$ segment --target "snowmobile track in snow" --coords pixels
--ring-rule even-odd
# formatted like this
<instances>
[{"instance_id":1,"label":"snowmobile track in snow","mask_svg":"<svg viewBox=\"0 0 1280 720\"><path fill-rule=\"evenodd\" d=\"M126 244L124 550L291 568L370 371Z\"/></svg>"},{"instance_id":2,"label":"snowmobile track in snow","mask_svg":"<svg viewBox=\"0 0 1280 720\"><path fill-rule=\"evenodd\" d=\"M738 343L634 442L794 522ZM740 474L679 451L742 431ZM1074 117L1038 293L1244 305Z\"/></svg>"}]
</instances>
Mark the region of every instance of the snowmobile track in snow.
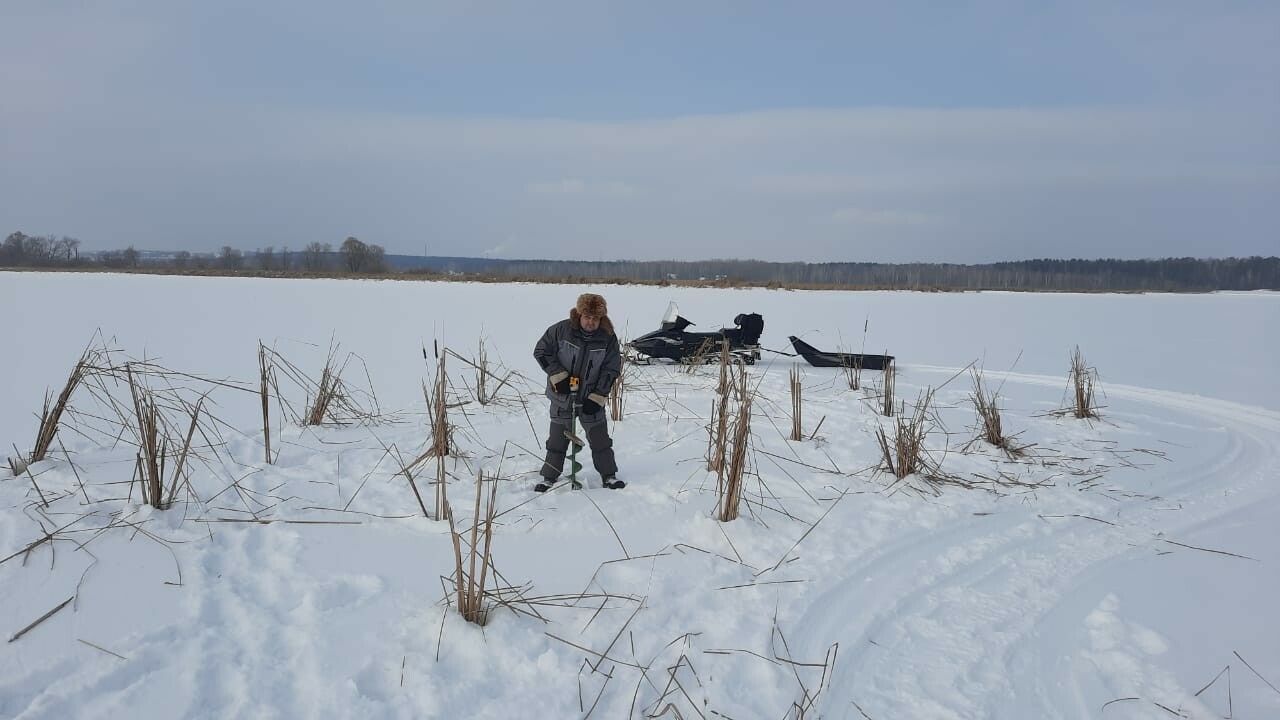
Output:
<instances>
[{"instance_id":1,"label":"snowmobile track in snow","mask_svg":"<svg viewBox=\"0 0 1280 720\"><path fill-rule=\"evenodd\" d=\"M1027 711L1028 691L1036 699L1035 716L1053 718L1097 716L1099 708L1084 705L1070 661L1041 655L1039 648L1071 645L1071 637L1045 642L1044 632L1065 632L1043 622L1056 608L1086 600L1075 596L1087 578L1123 570L1123 564L1173 548L1164 542L1227 516L1250 504L1276 500L1277 490L1266 482L1280 477L1280 413L1209 398L1111 383L1103 389L1113 406L1123 400L1126 414L1144 406L1160 413L1163 421L1184 423L1208 435L1225 431L1225 451L1199 466L1161 465L1160 500L1140 497L1118 501L1078 492L1078 503L1049 518L1057 501L1041 498L1034 507L1010 506L992 514L951 518L938 527L897 534L889 545L854 557L835 577L841 578L811 600L796 624L808 640L804 653L813 657L833 641L841 642L840 659L822 705L825 717L914 717L969 718L988 717L1019 693L1019 708L1005 708L1000 716L1016 717ZM1009 373L986 373L992 383L1063 387L1063 378ZM1158 668L1145 667L1150 685L1176 693L1175 682ZM1081 622L1100 621L1116 610L1113 596ZM912 366L911 372L953 376L958 369ZM1144 663L1143 648L1119 648L1134 663ZM1092 517L1115 524L1102 533ZM1253 562L1225 556L1223 562Z\"/></svg>"}]
</instances>

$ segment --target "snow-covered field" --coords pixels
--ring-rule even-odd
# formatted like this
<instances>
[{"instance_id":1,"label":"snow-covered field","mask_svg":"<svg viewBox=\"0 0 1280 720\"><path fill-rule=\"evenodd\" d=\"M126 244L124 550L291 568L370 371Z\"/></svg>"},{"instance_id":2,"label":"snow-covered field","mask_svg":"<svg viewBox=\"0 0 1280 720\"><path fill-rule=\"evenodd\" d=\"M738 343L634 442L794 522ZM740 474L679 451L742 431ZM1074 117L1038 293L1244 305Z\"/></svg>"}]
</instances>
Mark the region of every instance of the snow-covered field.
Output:
<instances>
[{"instance_id":1,"label":"snow-covered field","mask_svg":"<svg viewBox=\"0 0 1280 720\"><path fill-rule=\"evenodd\" d=\"M159 511L139 502L128 385L98 374L77 390L50 457L16 477L0 473L0 630L10 642L0 645L0 717L291 717L1170 718L1280 718L1280 522L1280 381L1280 294L1156 295L858 293L0 273L0 441L8 456L31 449L46 389L56 394L86 344L108 348L113 363L132 359L179 433L190 423L171 403L203 399L204 418L175 507ZM936 424L926 443L944 471L972 488L877 473L877 445L879 372L852 391L837 372L803 366L805 441L790 441L788 374L797 359L770 352L748 372L756 390L743 517L725 524L714 519L716 476L706 471L707 426L717 379L716 367L630 366L624 420L612 425L625 491L603 490L586 460L590 490L533 494L547 412L532 343L585 290L604 293L624 337L654 329L669 300L705 331L745 311L765 315L764 347L785 352L789 333L823 348L890 352L900 360L896 393L910 405L926 387L936 388ZM447 603L455 553L448 523L425 518L402 469L431 441L423 389L435 373L434 344L473 359L482 339L497 379L508 378L487 406L474 402L475 370L448 359L455 447L448 489L459 531L471 527L477 471L498 477L493 550L500 588L520 587L527 602L494 609L485 628L465 623ZM288 415L307 399L283 363L316 380L333 344L352 400L377 417L304 429ZM976 361L1000 395L1005 427L1034 448L1020 460L971 442L975 420L966 366ZM1063 418L1069 353L1076 344L1102 377L1101 419ZM264 462L257 342L276 352L281 401L270 406L275 463ZM430 510L435 464L428 461L414 475Z\"/></svg>"}]
</instances>

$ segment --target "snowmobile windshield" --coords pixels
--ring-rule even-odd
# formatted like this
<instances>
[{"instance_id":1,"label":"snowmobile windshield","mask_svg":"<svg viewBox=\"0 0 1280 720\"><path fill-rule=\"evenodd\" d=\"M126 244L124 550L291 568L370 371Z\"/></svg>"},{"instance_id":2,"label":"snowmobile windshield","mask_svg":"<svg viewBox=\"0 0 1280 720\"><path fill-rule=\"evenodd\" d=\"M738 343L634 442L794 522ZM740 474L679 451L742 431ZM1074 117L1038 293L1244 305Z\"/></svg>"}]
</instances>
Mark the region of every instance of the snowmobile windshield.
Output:
<instances>
[{"instance_id":1,"label":"snowmobile windshield","mask_svg":"<svg viewBox=\"0 0 1280 720\"><path fill-rule=\"evenodd\" d=\"M667 309L661 321L664 324L675 323L679 315L678 307L675 301L670 301Z\"/></svg>"}]
</instances>

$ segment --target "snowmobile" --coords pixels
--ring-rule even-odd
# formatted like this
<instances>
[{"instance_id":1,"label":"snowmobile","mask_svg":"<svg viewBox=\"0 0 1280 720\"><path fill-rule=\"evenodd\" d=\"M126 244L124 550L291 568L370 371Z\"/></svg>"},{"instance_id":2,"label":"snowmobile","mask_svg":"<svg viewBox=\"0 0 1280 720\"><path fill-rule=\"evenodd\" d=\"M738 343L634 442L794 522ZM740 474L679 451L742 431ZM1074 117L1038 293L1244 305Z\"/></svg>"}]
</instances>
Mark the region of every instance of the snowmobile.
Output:
<instances>
[{"instance_id":1,"label":"snowmobile","mask_svg":"<svg viewBox=\"0 0 1280 720\"><path fill-rule=\"evenodd\" d=\"M734 318L734 327L711 332L690 332L686 329L695 324L681 316L675 303L671 302L663 318L659 329L633 339L627 344L628 348L641 356L640 362L651 362L655 359L665 359L683 363L718 362L722 343L728 343L730 354L748 364L754 364L760 357L759 341L764 325L762 315L755 313L742 313Z\"/></svg>"}]
</instances>

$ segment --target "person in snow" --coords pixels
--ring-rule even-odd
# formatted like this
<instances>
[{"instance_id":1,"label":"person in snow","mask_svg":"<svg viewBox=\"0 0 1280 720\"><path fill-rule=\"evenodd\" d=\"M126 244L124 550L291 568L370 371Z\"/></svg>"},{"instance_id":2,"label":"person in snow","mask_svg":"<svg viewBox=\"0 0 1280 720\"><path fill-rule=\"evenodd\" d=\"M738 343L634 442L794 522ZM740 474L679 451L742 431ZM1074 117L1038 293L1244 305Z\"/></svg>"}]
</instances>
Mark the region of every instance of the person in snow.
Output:
<instances>
[{"instance_id":1,"label":"person in snow","mask_svg":"<svg viewBox=\"0 0 1280 720\"><path fill-rule=\"evenodd\" d=\"M616 477L618 470L604 410L608 394L621 372L621 358L619 344L607 312L607 303L601 295L586 293L579 296L568 317L548 327L536 344L533 355L547 376L546 394L550 400L550 431L545 445L547 452L540 473L542 479L533 490L545 493L561 475L570 440L565 433L572 429L575 410L585 432L591 452L593 464L606 488L621 489L626 485Z\"/></svg>"}]
</instances>

